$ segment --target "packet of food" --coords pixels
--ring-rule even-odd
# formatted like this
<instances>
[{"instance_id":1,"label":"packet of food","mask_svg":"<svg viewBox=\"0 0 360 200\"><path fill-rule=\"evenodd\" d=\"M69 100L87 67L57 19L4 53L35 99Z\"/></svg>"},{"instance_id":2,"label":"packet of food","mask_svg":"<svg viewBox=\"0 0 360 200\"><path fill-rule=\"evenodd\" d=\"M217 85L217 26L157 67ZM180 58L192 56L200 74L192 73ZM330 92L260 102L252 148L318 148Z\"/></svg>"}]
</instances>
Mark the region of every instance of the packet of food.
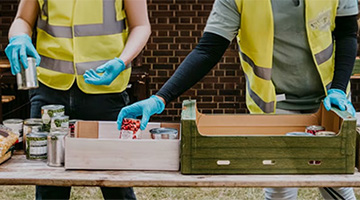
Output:
<instances>
[{"instance_id":1,"label":"packet of food","mask_svg":"<svg viewBox=\"0 0 360 200\"><path fill-rule=\"evenodd\" d=\"M12 130L2 125L0 125L0 164L5 161L11 157L12 151L14 149L11 149L16 142L18 141L19 137L19 136L11 131Z\"/></svg>"},{"instance_id":2,"label":"packet of food","mask_svg":"<svg viewBox=\"0 0 360 200\"><path fill-rule=\"evenodd\" d=\"M19 138L19 136L11 131L12 130L2 125L0 125L0 156L4 155L10 148L10 147L14 145Z\"/></svg>"}]
</instances>

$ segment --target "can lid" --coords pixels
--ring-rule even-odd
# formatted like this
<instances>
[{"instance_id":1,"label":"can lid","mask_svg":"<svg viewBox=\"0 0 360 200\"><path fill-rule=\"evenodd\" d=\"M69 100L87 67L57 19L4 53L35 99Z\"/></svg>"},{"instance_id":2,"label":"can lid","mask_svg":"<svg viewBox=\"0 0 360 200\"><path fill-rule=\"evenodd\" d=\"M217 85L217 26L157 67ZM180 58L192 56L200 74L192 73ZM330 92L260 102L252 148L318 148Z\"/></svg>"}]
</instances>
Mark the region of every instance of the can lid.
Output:
<instances>
[{"instance_id":1,"label":"can lid","mask_svg":"<svg viewBox=\"0 0 360 200\"><path fill-rule=\"evenodd\" d=\"M335 132L329 131L319 131L314 134L317 136L334 136L337 134Z\"/></svg>"},{"instance_id":2,"label":"can lid","mask_svg":"<svg viewBox=\"0 0 360 200\"><path fill-rule=\"evenodd\" d=\"M162 127L160 128L154 128L149 131L150 133L155 134L178 134L178 130L173 128L168 128Z\"/></svg>"},{"instance_id":3,"label":"can lid","mask_svg":"<svg viewBox=\"0 0 360 200\"><path fill-rule=\"evenodd\" d=\"M22 119L7 119L3 121L3 123L4 125L9 124L17 124L21 123L22 125L23 121Z\"/></svg>"},{"instance_id":4,"label":"can lid","mask_svg":"<svg viewBox=\"0 0 360 200\"><path fill-rule=\"evenodd\" d=\"M288 136L315 136L313 134L305 132L290 132L285 134Z\"/></svg>"},{"instance_id":5,"label":"can lid","mask_svg":"<svg viewBox=\"0 0 360 200\"><path fill-rule=\"evenodd\" d=\"M35 61L37 60L33 57L27 57L27 60L30 61Z\"/></svg>"},{"instance_id":6,"label":"can lid","mask_svg":"<svg viewBox=\"0 0 360 200\"><path fill-rule=\"evenodd\" d=\"M63 109L66 107L63 105L44 105L46 106L42 106L41 109L52 110L58 110Z\"/></svg>"},{"instance_id":7,"label":"can lid","mask_svg":"<svg viewBox=\"0 0 360 200\"><path fill-rule=\"evenodd\" d=\"M325 130L325 127L324 127L320 125L310 125L312 126L307 126L306 129L309 130Z\"/></svg>"},{"instance_id":8,"label":"can lid","mask_svg":"<svg viewBox=\"0 0 360 200\"><path fill-rule=\"evenodd\" d=\"M34 124L38 124L38 123L42 124L42 119L40 118L28 118L30 119L25 119L24 122L25 125Z\"/></svg>"},{"instance_id":9,"label":"can lid","mask_svg":"<svg viewBox=\"0 0 360 200\"><path fill-rule=\"evenodd\" d=\"M68 120L69 118L69 116L65 115L61 115L63 116L55 116L51 118L53 120L58 119L61 120L65 120L63 119Z\"/></svg>"}]
</instances>

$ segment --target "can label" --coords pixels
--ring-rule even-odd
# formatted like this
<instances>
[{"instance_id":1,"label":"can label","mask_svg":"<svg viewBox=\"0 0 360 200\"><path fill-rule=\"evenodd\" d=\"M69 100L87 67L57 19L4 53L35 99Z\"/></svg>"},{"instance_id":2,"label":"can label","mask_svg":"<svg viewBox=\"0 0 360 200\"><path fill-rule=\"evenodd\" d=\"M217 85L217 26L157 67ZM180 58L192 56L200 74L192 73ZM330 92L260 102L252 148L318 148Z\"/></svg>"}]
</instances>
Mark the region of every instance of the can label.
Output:
<instances>
[{"instance_id":1,"label":"can label","mask_svg":"<svg viewBox=\"0 0 360 200\"><path fill-rule=\"evenodd\" d=\"M51 118L51 128L69 128L69 117L64 115L65 116L56 116Z\"/></svg>"},{"instance_id":2,"label":"can label","mask_svg":"<svg viewBox=\"0 0 360 200\"><path fill-rule=\"evenodd\" d=\"M65 107L62 105L47 105L41 107L41 117L43 124L43 130L49 132L51 127L51 121L52 117L61 116L63 116L65 111Z\"/></svg>"},{"instance_id":3,"label":"can label","mask_svg":"<svg viewBox=\"0 0 360 200\"><path fill-rule=\"evenodd\" d=\"M317 125L313 125L306 127L305 132L310 133L314 135L316 135L317 132L321 131L325 131L325 128L323 126Z\"/></svg>"},{"instance_id":4,"label":"can label","mask_svg":"<svg viewBox=\"0 0 360 200\"><path fill-rule=\"evenodd\" d=\"M45 134L38 135L34 134L30 134L27 136L26 145L26 158L29 159L46 159L47 157L47 135Z\"/></svg>"},{"instance_id":5,"label":"can label","mask_svg":"<svg viewBox=\"0 0 360 200\"><path fill-rule=\"evenodd\" d=\"M74 137L75 131L75 125L78 120L77 120L71 119L73 120L69 120L69 125L70 133L70 137Z\"/></svg>"},{"instance_id":6,"label":"can label","mask_svg":"<svg viewBox=\"0 0 360 200\"><path fill-rule=\"evenodd\" d=\"M136 119L125 118L123 120L120 132L120 139L139 139L140 137L140 120Z\"/></svg>"}]
</instances>

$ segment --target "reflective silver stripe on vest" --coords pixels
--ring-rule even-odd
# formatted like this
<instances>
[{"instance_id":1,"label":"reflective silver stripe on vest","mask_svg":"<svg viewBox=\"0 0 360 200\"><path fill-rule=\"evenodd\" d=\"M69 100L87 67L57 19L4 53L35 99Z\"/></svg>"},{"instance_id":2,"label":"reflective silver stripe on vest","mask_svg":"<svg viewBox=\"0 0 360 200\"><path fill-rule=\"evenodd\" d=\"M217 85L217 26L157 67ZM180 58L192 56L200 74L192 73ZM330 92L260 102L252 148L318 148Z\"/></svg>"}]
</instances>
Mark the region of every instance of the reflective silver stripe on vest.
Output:
<instances>
[{"instance_id":1,"label":"reflective silver stripe on vest","mask_svg":"<svg viewBox=\"0 0 360 200\"><path fill-rule=\"evenodd\" d=\"M59 26L49 25L47 21L41 19L39 16L37 24L38 28L39 28L46 32L50 35L54 37L61 38L72 38L72 28L70 27Z\"/></svg>"},{"instance_id":2,"label":"reflective silver stripe on vest","mask_svg":"<svg viewBox=\"0 0 360 200\"><path fill-rule=\"evenodd\" d=\"M47 69L59 72L70 74L74 74L75 72L74 70L73 63L69 61L66 61L54 59L41 55L41 61L40 66ZM78 75L82 75L84 74L86 70L93 69L95 70L98 67L110 60L103 60L101 61L97 61L87 62L77 63L76 65L77 73ZM125 69L127 69L131 67L131 63L127 65Z\"/></svg>"},{"instance_id":3,"label":"reflective silver stripe on vest","mask_svg":"<svg viewBox=\"0 0 360 200\"><path fill-rule=\"evenodd\" d=\"M255 65L255 64L251 58L249 57L244 53L240 51L241 56L243 60L251 66L253 70L255 75L263 79L267 80L271 80L271 68L266 68Z\"/></svg>"},{"instance_id":4,"label":"reflective silver stripe on vest","mask_svg":"<svg viewBox=\"0 0 360 200\"><path fill-rule=\"evenodd\" d=\"M320 65L328 60L332 57L333 53L333 42L331 45L322 51L316 54L315 57L317 64Z\"/></svg>"},{"instance_id":5,"label":"reflective silver stripe on vest","mask_svg":"<svg viewBox=\"0 0 360 200\"><path fill-rule=\"evenodd\" d=\"M101 61L85 62L80 63L76 63L77 74L79 75L83 75L84 74L86 70L93 69L95 70L98 67L102 65L108 61L110 60L101 60Z\"/></svg>"},{"instance_id":6,"label":"reflective silver stripe on vest","mask_svg":"<svg viewBox=\"0 0 360 200\"><path fill-rule=\"evenodd\" d=\"M85 62L80 63L76 63L77 74L79 75L83 75L87 69L88 70L91 69L96 70L96 68L104 64L110 60L100 60L102 61ZM131 63L130 63L124 68L127 69L131 67Z\"/></svg>"},{"instance_id":7,"label":"reflective silver stripe on vest","mask_svg":"<svg viewBox=\"0 0 360 200\"><path fill-rule=\"evenodd\" d=\"M245 74L247 89L248 92L251 98L264 113L273 113L274 111L274 101L267 103L260 98L251 88L249 83L247 75Z\"/></svg>"},{"instance_id":8,"label":"reflective silver stripe on vest","mask_svg":"<svg viewBox=\"0 0 360 200\"><path fill-rule=\"evenodd\" d=\"M75 73L73 65L73 62L61 60L54 59L41 55L41 61L40 66L47 69L55 71L69 74L73 74Z\"/></svg>"},{"instance_id":9,"label":"reflective silver stripe on vest","mask_svg":"<svg viewBox=\"0 0 360 200\"><path fill-rule=\"evenodd\" d=\"M122 33L126 28L125 19L116 22L116 15L115 0L103 0L103 24L76 25L74 27L74 36L78 37L87 36L93 36L108 35ZM39 16L38 21L38 27L54 37L69 38L73 38L72 32L72 28L67 26L54 26L49 24L47 17L47 21L43 20ZM43 9L47 8L47 1L44 1Z\"/></svg>"}]
</instances>

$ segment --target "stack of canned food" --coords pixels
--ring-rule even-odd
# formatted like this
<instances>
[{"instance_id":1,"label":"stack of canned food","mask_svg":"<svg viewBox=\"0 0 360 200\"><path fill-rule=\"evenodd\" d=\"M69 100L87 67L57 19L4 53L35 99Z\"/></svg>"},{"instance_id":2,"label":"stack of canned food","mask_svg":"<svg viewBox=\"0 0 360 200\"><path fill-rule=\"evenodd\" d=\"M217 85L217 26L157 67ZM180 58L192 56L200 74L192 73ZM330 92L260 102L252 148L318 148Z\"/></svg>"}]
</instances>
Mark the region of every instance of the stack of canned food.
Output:
<instances>
[{"instance_id":1,"label":"stack of canned food","mask_svg":"<svg viewBox=\"0 0 360 200\"><path fill-rule=\"evenodd\" d=\"M70 132L69 121L69 117L64 114L66 108L62 105L46 105L41 107L41 118L32 118L24 120L20 119L12 119L4 120L3 123L6 127L11 128L13 132L19 136L18 142L15 145L16 150L24 149L27 159L36 160L47 160L49 166L62 166L64 162L64 137ZM72 131L73 129L74 123L72 123Z\"/></svg>"}]
</instances>

